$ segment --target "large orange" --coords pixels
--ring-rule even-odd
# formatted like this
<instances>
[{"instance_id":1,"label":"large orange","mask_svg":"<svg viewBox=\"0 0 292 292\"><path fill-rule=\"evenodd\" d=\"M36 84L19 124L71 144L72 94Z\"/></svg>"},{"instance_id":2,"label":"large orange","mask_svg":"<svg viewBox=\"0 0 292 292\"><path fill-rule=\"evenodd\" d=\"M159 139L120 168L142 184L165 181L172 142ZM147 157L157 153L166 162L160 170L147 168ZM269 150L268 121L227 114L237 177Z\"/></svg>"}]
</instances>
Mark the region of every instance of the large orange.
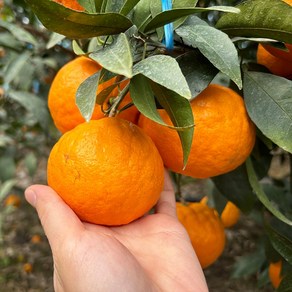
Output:
<instances>
[{"instance_id":1,"label":"large orange","mask_svg":"<svg viewBox=\"0 0 292 292\"><path fill-rule=\"evenodd\" d=\"M289 79L292 79L292 62L287 61L287 60L277 57L273 55L263 47L264 46L260 44L258 45L257 54L257 62L262 65L266 67L272 73L279 76L285 77Z\"/></svg>"},{"instance_id":2,"label":"large orange","mask_svg":"<svg viewBox=\"0 0 292 292\"><path fill-rule=\"evenodd\" d=\"M274 288L278 288L281 282L282 278L281 274L282 266L282 261L277 261L279 262L272 262L270 263L268 271L270 280Z\"/></svg>"},{"instance_id":3,"label":"large orange","mask_svg":"<svg viewBox=\"0 0 292 292\"><path fill-rule=\"evenodd\" d=\"M49 156L47 172L48 183L76 213L82 220L96 224L109 225L117 225L126 224L142 216L154 206L158 199L163 187L164 170L162 160L153 142L139 127L128 121L113 117L83 123L63 135L53 148Z\"/></svg>"},{"instance_id":4,"label":"large orange","mask_svg":"<svg viewBox=\"0 0 292 292\"><path fill-rule=\"evenodd\" d=\"M157 147L163 159L165 166L175 172L198 178L205 178L219 175L231 171L243 163L249 155L255 143L255 127L249 118L242 98L235 92L229 88L218 85L210 85L199 95L191 101L191 105L195 121L194 137L189 158L185 169L183 169L183 154L181 145L178 134L176 131L160 125L140 115L139 124L144 130L153 140ZM160 115L167 124L171 124L170 119L164 110L160 110Z\"/></svg>"},{"instance_id":5,"label":"large orange","mask_svg":"<svg viewBox=\"0 0 292 292\"><path fill-rule=\"evenodd\" d=\"M74 128L79 124L85 122L75 102L77 89L83 81L101 69L100 65L91 59L84 57L78 57L64 65L57 73L51 85L48 98L48 104L52 118L57 128L63 133ZM136 122L138 118L138 110L133 106L119 114L120 119L121 118L127 119L132 122ZM91 119L99 119L104 117L104 114L101 109L100 105L96 105ZM111 79L98 85L98 92L113 84L116 79ZM131 99L129 93L121 103L120 108L131 102ZM118 93L117 88L112 93L113 96Z\"/></svg>"},{"instance_id":6,"label":"large orange","mask_svg":"<svg viewBox=\"0 0 292 292\"><path fill-rule=\"evenodd\" d=\"M177 215L179 220L183 225L187 231L191 240L194 249L196 253L202 268L206 268L215 262L223 252L225 245L225 236L224 227L221 221L217 212L213 209L204 204L198 203L190 203L186 205L179 203L176 204L177 211Z\"/></svg>"},{"instance_id":7,"label":"large orange","mask_svg":"<svg viewBox=\"0 0 292 292\"><path fill-rule=\"evenodd\" d=\"M84 11L84 8L76 1L78 0L55 0L53 1L63 5L64 6L68 8L70 8L74 10L80 11Z\"/></svg>"},{"instance_id":8,"label":"large orange","mask_svg":"<svg viewBox=\"0 0 292 292\"><path fill-rule=\"evenodd\" d=\"M234 204L230 201L228 201L223 210L220 217L223 224L225 228L229 228L233 226L238 222L240 215L240 209ZM203 200L199 201L203 204L207 204L208 200L208 197L206 196L201 199Z\"/></svg>"}]
</instances>

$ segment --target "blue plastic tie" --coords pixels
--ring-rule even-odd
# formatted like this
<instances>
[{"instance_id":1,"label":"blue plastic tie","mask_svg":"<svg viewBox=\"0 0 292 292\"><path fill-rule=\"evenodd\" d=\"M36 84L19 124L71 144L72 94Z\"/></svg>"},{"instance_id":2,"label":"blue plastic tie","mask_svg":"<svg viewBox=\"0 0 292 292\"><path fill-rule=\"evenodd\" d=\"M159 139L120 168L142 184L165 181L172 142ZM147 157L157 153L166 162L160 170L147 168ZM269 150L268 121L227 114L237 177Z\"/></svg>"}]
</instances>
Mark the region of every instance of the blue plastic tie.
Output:
<instances>
[{"instance_id":1,"label":"blue plastic tie","mask_svg":"<svg viewBox=\"0 0 292 292\"><path fill-rule=\"evenodd\" d=\"M173 33L173 23L169 23L169 24L164 25L164 41L167 49L169 50L173 50L174 46ZM162 11L171 10L172 6L172 0L161 0L162 2Z\"/></svg>"}]
</instances>

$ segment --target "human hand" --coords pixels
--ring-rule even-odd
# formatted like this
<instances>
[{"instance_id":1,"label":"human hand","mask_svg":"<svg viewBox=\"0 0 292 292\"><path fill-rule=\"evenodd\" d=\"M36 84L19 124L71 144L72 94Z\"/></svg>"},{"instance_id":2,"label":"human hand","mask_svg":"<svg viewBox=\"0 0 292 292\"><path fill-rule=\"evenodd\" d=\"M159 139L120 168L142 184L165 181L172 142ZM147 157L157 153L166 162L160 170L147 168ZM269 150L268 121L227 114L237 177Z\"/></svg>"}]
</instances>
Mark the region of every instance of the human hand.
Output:
<instances>
[{"instance_id":1,"label":"human hand","mask_svg":"<svg viewBox=\"0 0 292 292\"><path fill-rule=\"evenodd\" d=\"M185 292L190 291L199 292L208 290L203 273L186 231L176 218L175 196L169 176L165 171L165 186L155 209L155 214L149 214L129 224L116 227L108 227L81 222L75 214L49 186L35 185L28 188L25 193L27 201L36 208L42 225L48 238L52 251L54 263L54 283L55 291L81 292L102 291L127 291L181 291Z\"/></svg>"}]
</instances>

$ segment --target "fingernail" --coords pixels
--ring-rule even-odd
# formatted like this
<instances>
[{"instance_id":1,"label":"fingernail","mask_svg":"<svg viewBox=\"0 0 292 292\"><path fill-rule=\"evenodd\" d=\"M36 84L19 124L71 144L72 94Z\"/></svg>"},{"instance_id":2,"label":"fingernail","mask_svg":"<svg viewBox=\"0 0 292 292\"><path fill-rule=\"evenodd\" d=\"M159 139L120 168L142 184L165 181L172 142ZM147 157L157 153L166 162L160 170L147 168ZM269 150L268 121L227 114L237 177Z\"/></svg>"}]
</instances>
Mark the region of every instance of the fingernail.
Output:
<instances>
[{"instance_id":1,"label":"fingernail","mask_svg":"<svg viewBox=\"0 0 292 292\"><path fill-rule=\"evenodd\" d=\"M34 208L36 204L36 194L33 190L29 189L25 191L25 197L29 204L31 204Z\"/></svg>"}]
</instances>

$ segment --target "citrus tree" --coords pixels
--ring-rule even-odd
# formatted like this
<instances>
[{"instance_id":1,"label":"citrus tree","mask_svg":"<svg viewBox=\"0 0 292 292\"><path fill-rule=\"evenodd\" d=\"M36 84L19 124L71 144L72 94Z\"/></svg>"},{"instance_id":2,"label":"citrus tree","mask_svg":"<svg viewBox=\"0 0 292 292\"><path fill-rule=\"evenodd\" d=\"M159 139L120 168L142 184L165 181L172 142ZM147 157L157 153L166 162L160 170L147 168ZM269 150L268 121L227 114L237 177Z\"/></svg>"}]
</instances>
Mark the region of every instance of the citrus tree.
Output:
<instances>
[{"instance_id":1,"label":"citrus tree","mask_svg":"<svg viewBox=\"0 0 292 292\"><path fill-rule=\"evenodd\" d=\"M27 62L35 62L42 52L54 47L61 47L70 42L77 58L59 71L50 88L48 101L51 114L57 128L63 133L74 129L78 124L91 121L106 116L119 116L138 124L153 140L163 160L164 165L172 171L177 187L178 200L184 204L178 210L190 205L183 201L180 185L187 177L208 179L213 185L208 202L222 218L227 204L232 203L246 214L252 214L262 228L263 243L257 253L243 258L238 264L234 273L241 276L250 273L267 274L269 268L271 282L280 291L289 291L292 286L292 240L291 231L292 219L291 173L280 177L271 176L271 165L277 158L291 163L292 141L292 66L291 55L292 33L292 14L291 1L269 0L225 1L197 1L183 0L171 1L149 0L78 0L74 1L26 0L27 5L38 19L51 33L45 32L46 37L39 42L36 37L40 30L24 29L3 20L0 24L9 34L10 47L15 48L14 42L24 47L23 53L15 55L3 75L3 88L5 95L21 104L38 119L38 123L43 126L46 114L40 113L40 108L47 111L37 96L22 90L15 77ZM42 58L37 64L55 67L47 58ZM33 71L27 77L29 83L38 71ZM69 96L64 99L59 93L63 91ZM218 230L224 229L219 221ZM31 84L24 89L31 91Z\"/></svg>"}]
</instances>

